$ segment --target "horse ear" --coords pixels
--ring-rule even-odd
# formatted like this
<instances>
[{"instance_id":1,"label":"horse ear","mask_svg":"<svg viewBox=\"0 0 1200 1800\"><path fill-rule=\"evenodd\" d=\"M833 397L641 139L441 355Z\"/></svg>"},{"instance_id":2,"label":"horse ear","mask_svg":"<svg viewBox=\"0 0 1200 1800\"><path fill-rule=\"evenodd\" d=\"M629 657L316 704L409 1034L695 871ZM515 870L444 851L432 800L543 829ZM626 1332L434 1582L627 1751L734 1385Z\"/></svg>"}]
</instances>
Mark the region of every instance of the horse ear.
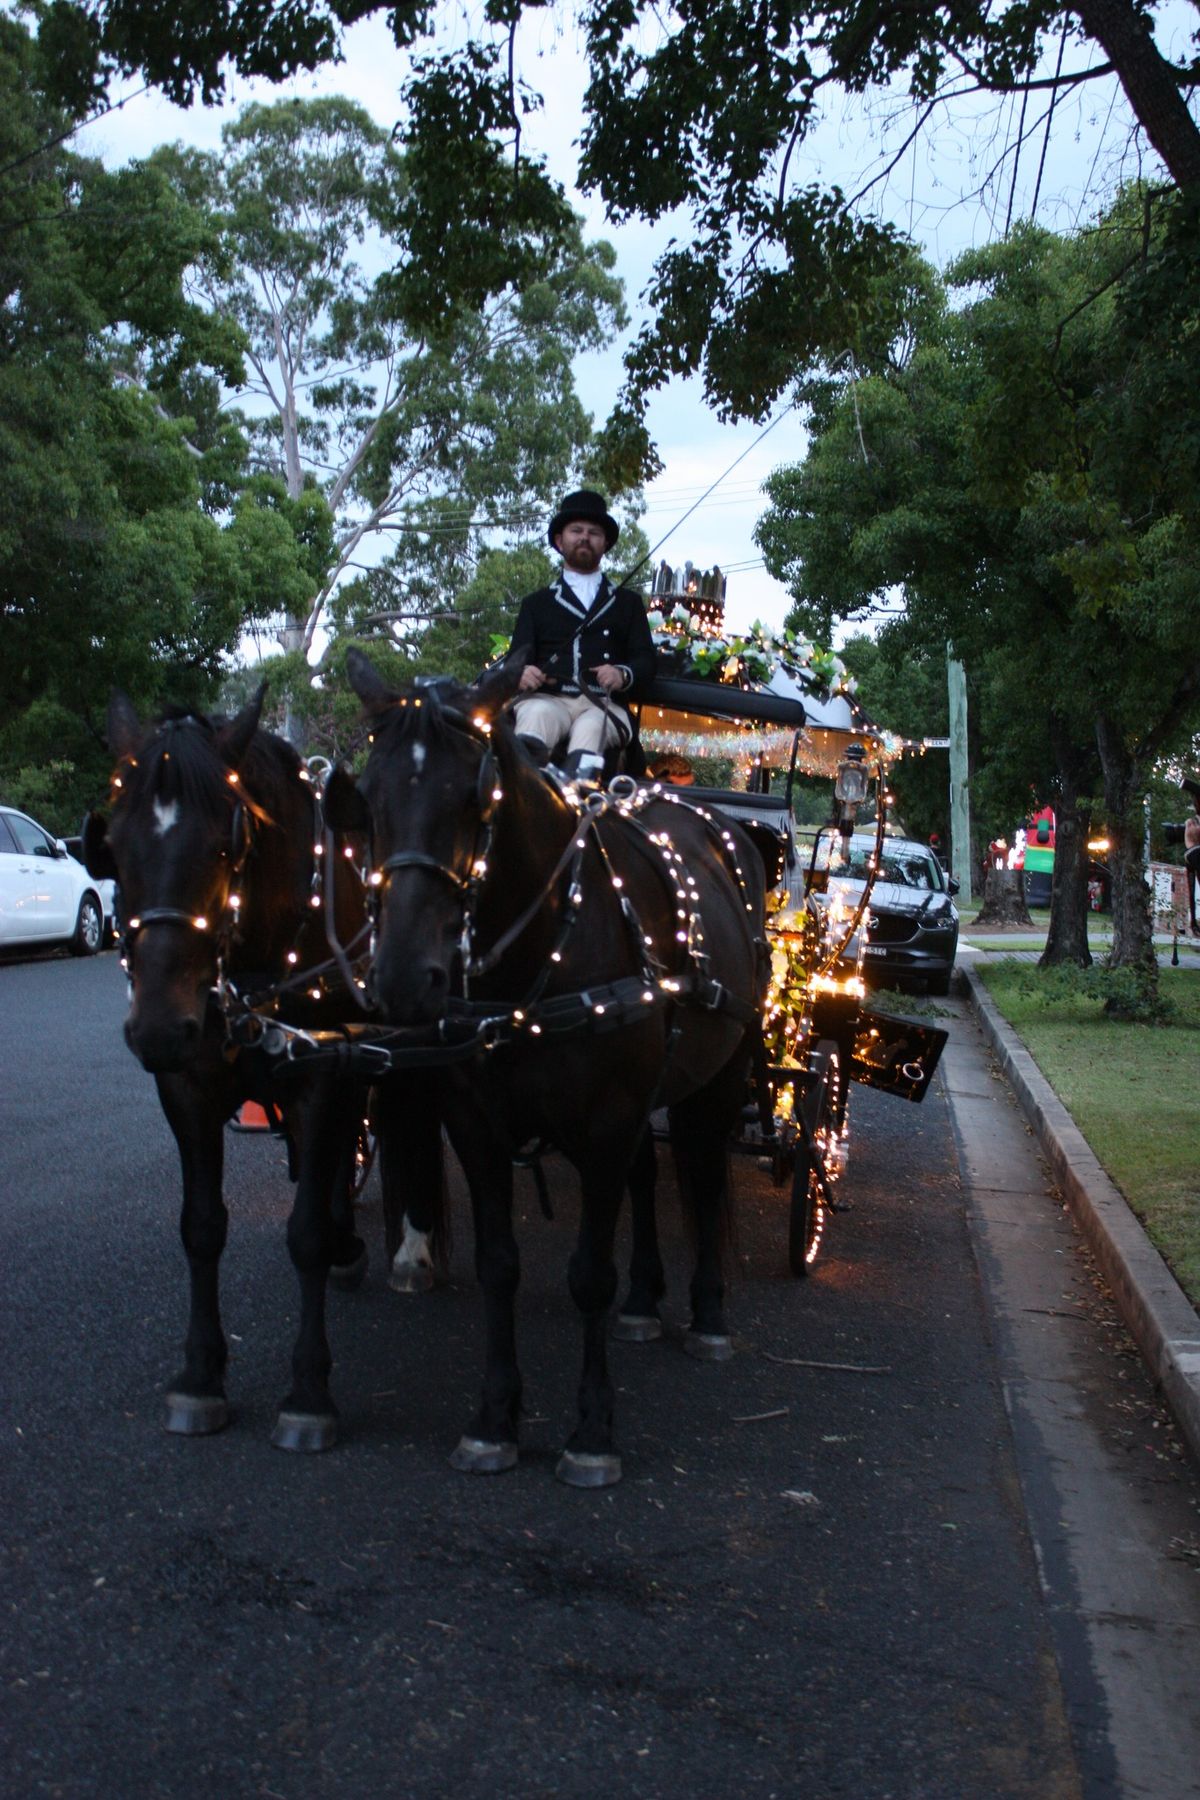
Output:
<instances>
[{"instance_id":1,"label":"horse ear","mask_svg":"<svg viewBox=\"0 0 1200 1800\"><path fill-rule=\"evenodd\" d=\"M90 874L97 880L118 879L117 866L107 836L107 823L100 815L89 811L84 818L81 831L83 858L84 864Z\"/></svg>"},{"instance_id":2,"label":"horse ear","mask_svg":"<svg viewBox=\"0 0 1200 1800\"><path fill-rule=\"evenodd\" d=\"M140 745L144 734L142 727L132 703L124 692L114 689L110 695L107 716L107 743L117 760L123 760L133 756Z\"/></svg>"},{"instance_id":3,"label":"horse ear","mask_svg":"<svg viewBox=\"0 0 1200 1800\"><path fill-rule=\"evenodd\" d=\"M348 771L339 764L330 771L324 790L323 799L324 816L331 829L339 833L366 832L370 825L370 813L365 799Z\"/></svg>"},{"instance_id":4,"label":"horse ear","mask_svg":"<svg viewBox=\"0 0 1200 1800\"><path fill-rule=\"evenodd\" d=\"M266 689L265 680L258 687L248 703L229 724L223 727L217 734L217 741L222 757L229 767L237 769L258 727Z\"/></svg>"},{"instance_id":5,"label":"horse ear","mask_svg":"<svg viewBox=\"0 0 1200 1800\"><path fill-rule=\"evenodd\" d=\"M492 722L518 691L520 679L527 659L524 652L520 652L481 676L473 691L472 702L473 709Z\"/></svg>"},{"instance_id":6,"label":"horse ear","mask_svg":"<svg viewBox=\"0 0 1200 1800\"><path fill-rule=\"evenodd\" d=\"M355 647L351 647L346 656L346 671L353 689L368 711L379 711L395 702L400 696L388 686L368 658Z\"/></svg>"}]
</instances>

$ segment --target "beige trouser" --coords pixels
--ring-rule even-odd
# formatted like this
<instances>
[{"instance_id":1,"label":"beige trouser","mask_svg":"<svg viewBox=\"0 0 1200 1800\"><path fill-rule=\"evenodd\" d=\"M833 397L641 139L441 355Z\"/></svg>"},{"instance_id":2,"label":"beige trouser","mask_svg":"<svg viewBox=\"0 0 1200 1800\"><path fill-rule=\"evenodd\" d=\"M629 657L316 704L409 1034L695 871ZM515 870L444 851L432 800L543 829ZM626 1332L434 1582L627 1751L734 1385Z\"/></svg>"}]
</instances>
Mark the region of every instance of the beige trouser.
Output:
<instances>
[{"instance_id":1,"label":"beige trouser","mask_svg":"<svg viewBox=\"0 0 1200 1800\"><path fill-rule=\"evenodd\" d=\"M606 747L622 742L622 734L605 710L585 696L546 695L534 693L518 700L514 706L516 731L539 738L552 753L565 737L568 752L579 750L602 752Z\"/></svg>"}]
</instances>

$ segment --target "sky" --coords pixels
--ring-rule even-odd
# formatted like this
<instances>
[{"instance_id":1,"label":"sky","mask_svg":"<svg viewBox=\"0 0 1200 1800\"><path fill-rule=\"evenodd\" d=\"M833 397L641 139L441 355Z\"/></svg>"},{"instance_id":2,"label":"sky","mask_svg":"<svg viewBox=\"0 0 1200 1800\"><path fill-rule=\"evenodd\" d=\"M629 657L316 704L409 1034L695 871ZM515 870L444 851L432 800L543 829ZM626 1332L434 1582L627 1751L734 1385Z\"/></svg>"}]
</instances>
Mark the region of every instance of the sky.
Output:
<instances>
[{"instance_id":1,"label":"sky","mask_svg":"<svg viewBox=\"0 0 1200 1800\"><path fill-rule=\"evenodd\" d=\"M1028 143L1014 160L1018 101L968 97L942 111L937 127L895 158L912 129L913 107L904 93L835 103L792 166L797 181L837 182L850 195L865 187L861 207L903 226L939 266L966 248L1002 235L1008 218L1030 217L1059 231L1079 226L1117 182L1149 169L1115 81L1090 82L1059 107L1047 130L1043 95L1027 116ZM752 533L765 505L760 484L779 465L801 460L806 444L802 418L782 405L769 420L726 426L705 407L700 382L677 380L651 401L649 423L664 469L647 488L644 526L652 545L665 536L660 555L676 567L688 559L704 569L717 562L728 575L726 623L741 631L757 620L777 630L790 604L788 593L764 570ZM178 110L154 94L137 95L82 135L82 147L116 165L174 140L219 150L221 124L251 100L344 92L358 101L382 124L395 121L404 66L381 14L347 33L344 61L280 86L233 79L223 108ZM546 103L526 126L526 144L544 153L595 236L615 244L634 332L645 313L639 302L656 254L673 234L673 223L609 225L597 198L578 194L575 178L585 72L572 24L557 9L541 9L526 23L520 45L521 66ZM602 423L620 383L623 342L579 359L575 376L582 401ZM1172 0L1163 15L1159 41L1181 55L1196 18L1185 0ZM1065 68L1085 67L1086 47L1069 45ZM447 8L446 35L461 28Z\"/></svg>"}]
</instances>

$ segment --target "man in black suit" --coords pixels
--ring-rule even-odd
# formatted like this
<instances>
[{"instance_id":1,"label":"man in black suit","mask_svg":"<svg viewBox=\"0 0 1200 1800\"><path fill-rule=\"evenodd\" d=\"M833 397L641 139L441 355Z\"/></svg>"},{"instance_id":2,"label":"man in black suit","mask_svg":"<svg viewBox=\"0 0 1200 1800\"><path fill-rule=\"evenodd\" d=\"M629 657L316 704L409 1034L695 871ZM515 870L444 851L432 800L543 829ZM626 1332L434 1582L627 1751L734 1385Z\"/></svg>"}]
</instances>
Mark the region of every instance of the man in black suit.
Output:
<instances>
[{"instance_id":1,"label":"man in black suit","mask_svg":"<svg viewBox=\"0 0 1200 1800\"><path fill-rule=\"evenodd\" d=\"M565 740L569 767L574 772L583 753L601 754L611 746L630 744L635 732L627 701L639 697L654 675L655 650L641 596L632 590L613 586L601 569L602 559L616 542L620 531L602 496L586 489L567 495L549 525L549 541L563 558L563 569L554 583L525 597L520 606L510 650L527 654L515 708L517 729L537 755L551 753Z\"/></svg>"}]
</instances>

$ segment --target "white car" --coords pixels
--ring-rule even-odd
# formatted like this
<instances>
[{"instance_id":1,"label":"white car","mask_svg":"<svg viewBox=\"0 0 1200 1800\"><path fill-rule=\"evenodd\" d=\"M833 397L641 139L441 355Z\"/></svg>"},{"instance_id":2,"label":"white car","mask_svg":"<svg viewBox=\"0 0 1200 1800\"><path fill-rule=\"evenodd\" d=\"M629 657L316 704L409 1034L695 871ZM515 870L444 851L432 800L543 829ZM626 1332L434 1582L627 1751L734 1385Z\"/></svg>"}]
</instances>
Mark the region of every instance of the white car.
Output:
<instances>
[{"instance_id":1,"label":"white car","mask_svg":"<svg viewBox=\"0 0 1200 1800\"><path fill-rule=\"evenodd\" d=\"M0 805L0 948L8 950L65 942L76 955L94 955L108 939L114 928L115 896L112 882L94 880L61 840L55 838L23 812Z\"/></svg>"}]
</instances>

